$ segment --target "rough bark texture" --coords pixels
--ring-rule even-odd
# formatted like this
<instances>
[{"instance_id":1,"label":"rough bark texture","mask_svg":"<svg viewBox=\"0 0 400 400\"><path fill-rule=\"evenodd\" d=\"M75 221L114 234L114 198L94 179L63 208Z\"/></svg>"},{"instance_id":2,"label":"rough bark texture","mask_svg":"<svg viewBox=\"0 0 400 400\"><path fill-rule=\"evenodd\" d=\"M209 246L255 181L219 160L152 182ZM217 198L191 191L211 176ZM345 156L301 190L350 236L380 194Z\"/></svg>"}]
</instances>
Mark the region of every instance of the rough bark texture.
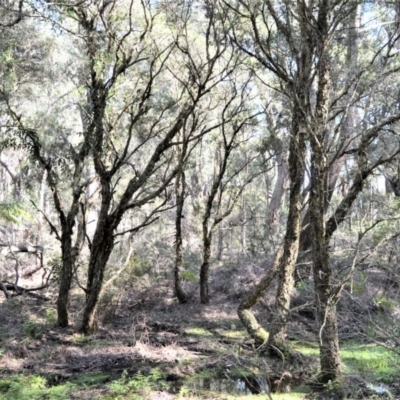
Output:
<instances>
[{"instance_id":1,"label":"rough bark texture","mask_svg":"<svg viewBox=\"0 0 400 400\"><path fill-rule=\"evenodd\" d=\"M175 257L174 276L174 280L175 294L181 304L188 302L188 296L184 290L182 286L181 272L183 259L182 250L183 252L182 235L182 215L184 203L185 191L185 175L183 171L177 175L175 184L176 202L177 204L176 209L175 228L176 232L175 237Z\"/></svg>"},{"instance_id":2,"label":"rough bark texture","mask_svg":"<svg viewBox=\"0 0 400 400\"><path fill-rule=\"evenodd\" d=\"M326 201L324 207L324 212L326 213L328 209L331 200L339 178L340 172L343 166L345 161L345 157L341 157L333 162L330 168L329 173L328 193ZM309 207L302 221L302 229L300 237L300 242L299 251L304 252L310 249L312 245L312 232L310 222L310 210ZM345 136L349 133L346 131Z\"/></svg>"},{"instance_id":3,"label":"rough bark texture","mask_svg":"<svg viewBox=\"0 0 400 400\"><path fill-rule=\"evenodd\" d=\"M116 217L108 217L108 212L112 199L111 183L103 179L101 183L101 189L102 203L96 228L91 247L91 252L89 261L86 294L86 303L82 320L81 331L85 334L93 333L97 328L97 323L96 316L99 298L101 291L104 278L104 272L110 255L114 246L114 227L119 225L120 219L117 223Z\"/></svg>"},{"instance_id":4,"label":"rough bark texture","mask_svg":"<svg viewBox=\"0 0 400 400\"><path fill-rule=\"evenodd\" d=\"M320 371L319 380L323 383L336 381L341 375L341 368L337 327L336 306L337 301L333 283L332 269L329 260L328 240L325 231L325 206L328 195L328 167L327 156L324 144L328 133L326 123L329 100L330 76L328 54L329 0L325 0L321 2L318 21L318 26L321 38L318 43L319 63L315 126L310 135L311 149L310 208L310 223L312 235L312 247L313 269L317 320L319 331L320 361Z\"/></svg>"},{"instance_id":5,"label":"rough bark texture","mask_svg":"<svg viewBox=\"0 0 400 400\"><path fill-rule=\"evenodd\" d=\"M282 144L280 144L279 148L276 155L277 171L277 178L269 206L267 216L267 223L270 230L273 228L279 223L281 211L284 203L287 188L288 174L288 168L286 160L283 159L282 154Z\"/></svg>"},{"instance_id":6,"label":"rough bark texture","mask_svg":"<svg viewBox=\"0 0 400 400\"><path fill-rule=\"evenodd\" d=\"M212 233L208 231L208 227L203 225L203 261L200 270L200 299L202 304L208 304L210 300L209 293L209 276L208 278L211 253Z\"/></svg>"},{"instance_id":7,"label":"rough bark texture","mask_svg":"<svg viewBox=\"0 0 400 400\"><path fill-rule=\"evenodd\" d=\"M357 43L358 37L358 32L360 25L360 4L353 11L353 18L350 23L349 30L347 52L346 57L346 61L349 72L347 78L350 83L357 73L358 49ZM349 106L345 115L344 120L341 125L339 139L336 144L336 148L339 154L341 149L346 149L354 139L354 127L358 118L357 111L354 106ZM328 192L324 208L325 214L327 211L334 192L337 187L341 171L346 159L346 155L339 155L335 153L329 163L330 164L328 178ZM309 209L303 219L302 224L303 227L300 239L300 252L304 252L311 248L312 243L311 238L310 214ZM347 193L343 185L341 191L344 197Z\"/></svg>"},{"instance_id":8,"label":"rough bark texture","mask_svg":"<svg viewBox=\"0 0 400 400\"><path fill-rule=\"evenodd\" d=\"M68 306L69 294L71 286L73 273L72 247L71 234L62 234L62 240L61 244L62 248L62 267L60 277L59 292L57 300L57 312L58 318L57 322L59 327L67 327L69 323L68 312Z\"/></svg>"},{"instance_id":9,"label":"rough bark texture","mask_svg":"<svg viewBox=\"0 0 400 400\"><path fill-rule=\"evenodd\" d=\"M290 190L289 203L289 210L284 241L284 246L283 255L280 261L278 287L276 298L276 311L270 329L270 333L268 344L271 353L280 355L282 352L286 352L286 332L287 322L290 306L290 299L294 284L293 275L297 258L299 246L301 211L301 193L305 164L304 160L305 156L305 134L298 122L300 117L301 110L295 105L293 115L293 128L290 146L289 163Z\"/></svg>"},{"instance_id":10,"label":"rough bark texture","mask_svg":"<svg viewBox=\"0 0 400 400\"><path fill-rule=\"evenodd\" d=\"M272 354L280 355L287 352L286 340L287 320L289 315L291 294L294 286L293 276L299 248L302 199L301 195L305 169L307 123L305 112L310 109L309 99L311 84L311 70L313 58L313 33L306 21L306 14L305 5L299 5L299 13L304 19L300 25L305 42L297 59L297 72L295 77L291 95L293 100L292 123L288 164L289 168L290 187L289 208L284 245L283 256L281 260L277 293L275 306L276 308L270 330L270 336L268 342L268 348Z\"/></svg>"},{"instance_id":11,"label":"rough bark texture","mask_svg":"<svg viewBox=\"0 0 400 400\"><path fill-rule=\"evenodd\" d=\"M210 225L211 214L213 209L214 200L217 198L216 206L217 214L220 210L221 204L221 185L228 165L228 161L235 144L234 140L240 129L236 127L228 141L224 131L222 131L224 139L221 155L217 150L214 162L214 174L213 183L207 198L205 210L202 221L203 256L203 260L200 269L200 300L202 304L208 304L210 300L209 291L209 271L211 255L212 237L217 225L222 221L223 217L216 215L213 221Z\"/></svg>"}]
</instances>

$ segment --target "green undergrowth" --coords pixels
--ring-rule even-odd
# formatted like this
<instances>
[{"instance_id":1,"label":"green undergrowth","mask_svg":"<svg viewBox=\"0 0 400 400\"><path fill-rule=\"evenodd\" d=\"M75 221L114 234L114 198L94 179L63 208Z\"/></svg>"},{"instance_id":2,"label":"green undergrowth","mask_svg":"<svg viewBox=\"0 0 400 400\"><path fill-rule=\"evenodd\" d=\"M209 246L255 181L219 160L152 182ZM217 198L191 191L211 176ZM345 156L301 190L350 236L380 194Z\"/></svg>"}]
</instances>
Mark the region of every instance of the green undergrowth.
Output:
<instances>
[{"instance_id":1,"label":"green undergrowth","mask_svg":"<svg viewBox=\"0 0 400 400\"><path fill-rule=\"evenodd\" d=\"M162 392L170 397L173 392L174 400L182 399L201 400L215 398L228 400L239 399L265 400L266 394L249 396L238 389L239 382L248 376L254 376L255 372L251 368L241 364L211 368L205 368L199 364L196 369L195 361L191 360L190 365L191 373L181 375L180 379L170 382L166 380L171 371L171 365L158 363L156 368L146 364L141 371L134 374L125 371L115 380L105 373L75 375L69 383L53 381L49 378L33 375L16 374L4 379L0 379L0 400L60 400L76 398L82 394L86 395L93 390L99 390L92 400L131 400L163 398ZM400 374L400 359L394 352L389 349L380 346L346 342L341 347L341 358L345 377L359 376L371 384L392 383ZM295 342L292 348L315 360L317 366L319 351L317 343ZM306 399L307 387L292 387L293 393L272 394L274 400L291 400ZM198 337L220 338L224 332L217 330L211 332L201 328L192 328L185 333ZM255 366L259 365L257 359L252 359L249 365Z\"/></svg>"},{"instance_id":2,"label":"green undergrowth","mask_svg":"<svg viewBox=\"0 0 400 400\"><path fill-rule=\"evenodd\" d=\"M98 373L100 374L85 374L80 376L73 381L74 383L80 387L88 387L99 386L110 380L110 379L109 375Z\"/></svg>"},{"instance_id":3,"label":"green undergrowth","mask_svg":"<svg viewBox=\"0 0 400 400\"><path fill-rule=\"evenodd\" d=\"M153 368L150 372L145 374L140 371L133 376L129 378L127 371L123 371L121 378L110 383L107 386L110 391L110 393L100 399L104 400L123 400L127 399L136 400L144 399L149 397L151 392L157 390L168 390L170 385L165 382L165 373L158 368Z\"/></svg>"},{"instance_id":4,"label":"green undergrowth","mask_svg":"<svg viewBox=\"0 0 400 400\"><path fill-rule=\"evenodd\" d=\"M13 376L8 379L0 379L0 400L59 400L70 399L69 393L77 387L74 384L70 383L61 384L56 386L48 386L46 379L40 376L26 376L21 374Z\"/></svg>"},{"instance_id":5,"label":"green undergrowth","mask_svg":"<svg viewBox=\"0 0 400 400\"><path fill-rule=\"evenodd\" d=\"M250 395L246 394L241 395L235 394L230 394L222 393L218 391L209 391L197 392L187 388L183 387L175 398L178 399L203 400L217 399L220 400L265 400L269 398L265 394L254 394ZM306 393L297 393L293 392L291 393L272 394L273 400L299 400L306 399Z\"/></svg>"}]
</instances>

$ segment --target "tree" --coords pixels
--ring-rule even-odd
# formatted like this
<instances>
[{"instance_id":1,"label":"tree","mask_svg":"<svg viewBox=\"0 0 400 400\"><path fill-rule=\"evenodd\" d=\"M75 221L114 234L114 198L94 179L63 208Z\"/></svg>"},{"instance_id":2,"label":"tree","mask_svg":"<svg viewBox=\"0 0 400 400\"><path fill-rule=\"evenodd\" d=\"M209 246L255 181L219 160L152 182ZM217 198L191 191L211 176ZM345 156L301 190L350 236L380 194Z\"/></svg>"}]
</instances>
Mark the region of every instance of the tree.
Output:
<instances>
[{"instance_id":1,"label":"tree","mask_svg":"<svg viewBox=\"0 0 400 400\"><path fill-rule=\"evenodd\" d=\"M382 48L390 54L398 34L392 32L383 46L372 55L369 67L365 64L354 74L340 68L336 69L336 82L344 82L344 88L333 90L332 79L333 59L337 54L332 42L337 38L339 44L339 28L347 25L348 17L353 16L359 2L350 3L344 2L334 5L328 1L322 0L316 3L298 2L296 9L283 2L278 5L268 1L261 4L242 1L235 7L229 2L223 3L245 21L241 29L232 26L233 41L239 48L273 73L281 82L281 87L292 102L292 116L291 147L289 157L289 174L291 183L288 220L283 248L278 251L272 266L270 274L263 279L254 291L240 306L238 312L243 322L258 344L262 345L268 336L252 315L250 308L256 303L275 275L279 274L276 311L268 340L269 349L278 354L285 353L285 340L287 321L290 310L290 296L293 285L293 273L299 247L299 231L301 201L300 189L303 184L304 167L308 159L305 152L306 139L310 144L309 223L311 235L315 299L319 332L321 371L320 378L323 383L337 379L341 375L337 333L336 306L340 293L333 281L333 271L329 261L329 241L338 223L343 221L368 176L380 165L391 160L398 152L397 148L387 157L368 163L365 154L372 141L376 140L383 128L389 126L400 118L396 112L364 127L359 141L341 137L338 143L336 132L340 132L350 108L362 99L371 88L365 82L375 73ZM357 155L357 171L351 188L331 217L326 218L325 212L329 194L328 179L332 165L344 155L348 154L350 146L356 146L352 149Z\"/></svg>"}]
</instances>

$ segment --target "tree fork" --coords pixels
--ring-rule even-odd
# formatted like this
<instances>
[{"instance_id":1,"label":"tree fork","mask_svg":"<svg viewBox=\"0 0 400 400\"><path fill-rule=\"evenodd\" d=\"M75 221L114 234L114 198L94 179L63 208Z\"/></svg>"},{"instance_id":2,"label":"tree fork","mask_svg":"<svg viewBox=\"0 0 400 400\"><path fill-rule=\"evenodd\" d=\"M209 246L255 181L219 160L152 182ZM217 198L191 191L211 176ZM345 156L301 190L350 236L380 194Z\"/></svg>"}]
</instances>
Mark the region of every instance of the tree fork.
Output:
<instances>
[{"instance_id":1,"label":"tree fork","mask_svg":"<svg viewBox=\"0 0 400 400\"><path fill-rule=\"evenodd\" d=\"M269 271L256 286L253 290L240 304L237 310L237 313L241 321L251 338L255 340L256 346L262 350L265 350L265 346L268 340L269 334L259 323L251 310L252 307L258 303L276 276L277 274L283 252L283 245L277 251L273 262Z\"/></svg>"}]
</instances>

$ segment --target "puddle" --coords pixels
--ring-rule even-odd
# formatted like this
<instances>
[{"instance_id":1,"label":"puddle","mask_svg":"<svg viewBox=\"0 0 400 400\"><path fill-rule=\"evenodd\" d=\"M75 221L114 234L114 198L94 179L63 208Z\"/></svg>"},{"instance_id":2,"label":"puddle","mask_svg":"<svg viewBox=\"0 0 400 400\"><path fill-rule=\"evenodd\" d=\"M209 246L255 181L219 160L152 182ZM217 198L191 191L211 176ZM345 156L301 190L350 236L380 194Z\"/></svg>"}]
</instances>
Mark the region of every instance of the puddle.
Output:
<instances>
[{"instance_id":1,"label":"puddle","mask_svg":"<svg viewBox=\"0 0 400 400\"><path fill-rule=\"evenodd\" d=\"M269 388L267 383L264 379L256 377L247 377L249 378L227 379L223 379L205 378L196 380L186 384L187 387L193 390L204 391L210 391L231 394L244 395L261 394L269 392Z\"/></svg>"}]
</instances>

